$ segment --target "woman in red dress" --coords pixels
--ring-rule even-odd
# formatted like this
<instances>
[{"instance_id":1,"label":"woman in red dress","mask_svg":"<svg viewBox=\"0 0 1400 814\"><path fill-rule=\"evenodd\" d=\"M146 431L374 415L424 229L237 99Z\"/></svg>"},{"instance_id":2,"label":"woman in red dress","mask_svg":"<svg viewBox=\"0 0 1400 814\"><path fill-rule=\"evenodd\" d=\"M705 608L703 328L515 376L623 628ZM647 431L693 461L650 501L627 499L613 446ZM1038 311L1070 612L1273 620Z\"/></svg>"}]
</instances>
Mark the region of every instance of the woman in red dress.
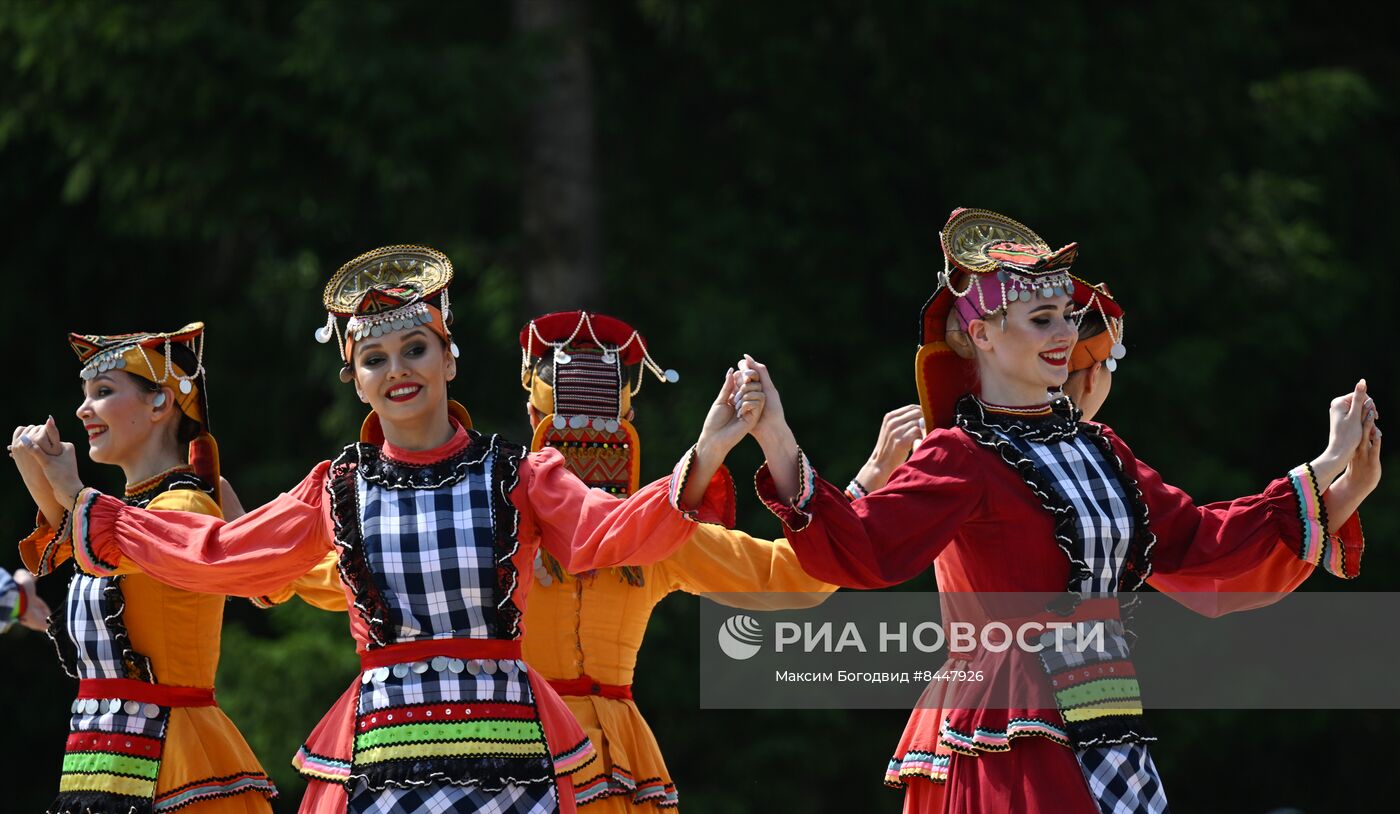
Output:
<instances>
[{"instance_id":1,"label":"woman in red dress","mask_svg":"<svg viewBox=\"0 0 1400 814\"><path fill-rule=\"evenodd\" d=\"M1259 495L1200 506L1143 462L1105 425L1082 421L1070 401L1047 395L1064 384L1077 332L1070 267L1078 248L1072 244L1055 251L1023 224L984 210L956 210L940 236L947 263L938 288L924 309L916 375L930 435L884 487L853 503L814 473L787 425L767 370L757 365L768 399L754 432L768 459L756 481L761 498L783 522L803 568L816 578L853 588L879 588L904 582L936 563L942 592L1043 592L1063 596L1046 611L1071 612L1090 598L1137 590L1152 576L1224 580L1257 569L1282 548L1343 578L1357 575L1363 543L1355 510L1378 482L1380 435L1364 384L1330 404L1331 434L1323 454L1274 481ZM1154 765L1125 635L1111 624L1105 641L1073 664L1059 652L1035 656L977 651L952 656L984 675L984 683L962 685L937 717L916 709L909 728L946 752L901 756L915 766L922 757L928 769L906 775L906 812L1097 812L1131 814L1167 811L1166 795ZM1096 707L1074 701L1082 693L1107 692L1113 703ZM978 696L992 688L1012 688L1010 704Z\"/></svg>"}]
</instances>

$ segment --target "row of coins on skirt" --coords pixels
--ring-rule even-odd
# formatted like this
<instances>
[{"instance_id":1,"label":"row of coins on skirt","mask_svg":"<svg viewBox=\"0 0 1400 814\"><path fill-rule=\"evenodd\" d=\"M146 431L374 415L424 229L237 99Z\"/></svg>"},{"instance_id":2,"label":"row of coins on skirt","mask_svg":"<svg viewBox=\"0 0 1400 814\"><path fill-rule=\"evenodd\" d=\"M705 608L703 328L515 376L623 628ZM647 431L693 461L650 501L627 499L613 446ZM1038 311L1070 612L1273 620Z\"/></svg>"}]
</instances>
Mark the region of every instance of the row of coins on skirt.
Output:
<instances>
[{"instance_id":1,"label":"row of coins on skirt","mask_svg":"<svg viewBox=\"0 0 1400 814\"><path fill-rule=\"evenodd\" d=\"M147 718L154 719L160 715L160 707L153 703L143 703L132 700L112 699L89 699L76 699L71 706L72 713L94 715L100 712L113 713L124 712L129 715L143 714Z\"/></svg>"},{"instance_id":2,"label":"row of coins on skirt","mask_svg":"<svg viewBox=\"0 0 1400 814\"><path fill-rule=\"evenodd\" d=\"M389 667L380 667L364 671L361 677L362 684L381 683L386 682L391 674L398 678L405 678L409 673L424 674L429 670L459 674L465 672L473 676L481 674L493 675L499 671L508 675L518 671L525 672L525 663L515 660L496 660L490 659L468 660L438 656L429 661L421 661L400 663Z\"/></svg>"}]
</instances>

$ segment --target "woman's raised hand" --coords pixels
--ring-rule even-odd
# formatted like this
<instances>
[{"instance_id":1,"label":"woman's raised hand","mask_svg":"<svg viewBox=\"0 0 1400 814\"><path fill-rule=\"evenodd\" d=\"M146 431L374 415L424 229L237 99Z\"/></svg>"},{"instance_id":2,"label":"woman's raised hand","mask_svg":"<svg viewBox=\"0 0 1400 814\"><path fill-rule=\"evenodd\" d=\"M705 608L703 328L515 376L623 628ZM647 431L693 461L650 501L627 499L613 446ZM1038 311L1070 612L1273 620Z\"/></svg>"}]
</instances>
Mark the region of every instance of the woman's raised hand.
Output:
<instances>
[{"instance_id":1,"label":"woman's raised hand","mask_svg":"<svg viewBox=\"0 0 1400 814\"><path fill-rule=\"evenodd\" d=\"M18 620L21 625L35 631L44 632L47 628L47 619L51 612L49 607L37 593L34 576L28 571L22 568L14 571L13 578L18 587L26 594L26 611Z\"/></svg>"},{"instance_id":2,"label":"woman's raised hand","mask_svg":"<svg viewBox=\"0 0 1400 814\"><path fill-rule=\"evenodd\" d=\"M56 454L61 451L60 439L51 416L43 425L21 425L14 430L11 444L8 448L26 487L38 507L51 527L56 528L61 525L63 513L67 509L56 502L40 461L29 455L16 454L16 448L32 445L47 453Z\"/></svg>"},{"instance_id":3,"label":"woman's raised hand","mask_svg":"<svg viewBox=\"0 0 1400 814\"><path fill-rule=\"evenodd\" d=\"M730 368L725 375L723 385L712 403L704 421L686 482L679 499L681 505L688 509L699 506L708 485L730 451L750 433L765 411L765 398L761 384L754 373Z\"/></svg>"},{"instance_id":4,"label":"woman's raised hand","mask_svg":"<svg viewBox=\"0 0 1400 814\"><path fill-rule=\"evenodd\" d=\"M856 476L857 481L866 491L873 491L883 487L895 469L907 460L911 452L925 434L922 418L922 409L918 404L912 404L893 410L885 415L881 425L876 444L868 460Z\"/></svg>"},{"instance_id":5,"label":"woman's raised hand","mask_svg":"<svg viewBox=\"0 0 1400 814\"><path fill-rule=\"evenodd\" d=\"M1318 478L1321 487L1325 489L1346 469L1369 434L1378 415L1375 403L1368 395L1365 379L1360 379L1352 392L1333 399L1329 407L1329 438L1326 450L1312 464L1314 476Z\"/></svg>"},{"instance_id":6,"label":"woman's raised hand","mask_svg":"<svg viewBox=\"0 0 1400 814\"><path fill-rule=\"evenodd\" d=\"M51 418L45 425L40 425L38 433L17 433L15 442L10 445L9 451L19 464L23 473L25 465L35 465L47 482L54 501L64 510L72 506L83 487L77 468L74 446L62 440Z\"/></svg>"}]
</instances>

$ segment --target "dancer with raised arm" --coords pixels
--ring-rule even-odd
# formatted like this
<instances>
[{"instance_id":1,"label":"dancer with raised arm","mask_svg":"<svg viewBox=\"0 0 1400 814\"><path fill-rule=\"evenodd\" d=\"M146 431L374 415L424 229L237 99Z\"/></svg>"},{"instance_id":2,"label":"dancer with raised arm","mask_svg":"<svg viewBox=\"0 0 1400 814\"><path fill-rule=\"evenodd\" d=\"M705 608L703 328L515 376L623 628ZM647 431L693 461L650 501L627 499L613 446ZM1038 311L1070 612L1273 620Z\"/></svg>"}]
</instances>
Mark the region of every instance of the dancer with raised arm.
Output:
<instances>
[{"instance_id":1,"label":"dancer with raised arm","mask_svg":"<svg viewBox=\"0 0 1400 814\"><path fill-rule=\"evenodd\" d=\"M1380 435L1364 382L1329 405L1330 434L1323 453L1271 483L1260 495L1200 506L1145 464L1105 425L1081 422L1072 403L1046 394L1064 384L1077 330L1069 269L1078 247L1053 250L1026 226L985 210L956 210L940 236L947 262L936 292L925 307L915 373L930 433L885 487L854 503L816 476L783 418L783 408L765 367L757 365L769 400L755 432L768 461L756 480L760 496L785 525L803 567L816 578L863 589L904 582L937 561L942 592L1061 592L1052 610L1071 613L1083 598L1139 589L1154 574L1223 579L1251 570L1280 548L1341 577L1357 575L1363 544L1356 510L1379 480ZM1109 621L1107 641L1073 666L1056 658L976 651L961 656L986 677L936 722L916 714L910 726L937 727L937 741L951 753L899 756L923 771L906 775L906 812L1163 812L1167 798L1146 744L1151 741L1136 691L1126 637ZM1049 699L1050 706L978 705L979 686L1028 687L1025 697ZM1110 707L1086 710L1073 697L1114 669Z\"/></svg>"},{"instance_id":2,"label":"dancer with raised arm","mask_svg":"<svg viewBox=\"0 0 1400 814\"><path fill-rule=\"evenodd\" d=\"M123 814L181 809L197 814L268 811L276 789L233 724L215 703L214 684L220 653L224 596L206 586L171 587L136 568L97 576L79 571L71 577L64 612L52 616L50 632L65 671L80 682L73 705L59 791L50 814ZM70 334L69 341L79 358L84 399L75 412L87 431L91 460L123 469L127 487L118 505L180 512L213 519L221 518L217 445L210 434L202 323L193 323L173 333L139 333L108 336ZM38 528L19 545L24 563L40 577L51 574L73 556L70 515L54 497L39 462L61 449L53 419L44 424L17 428L11 452L40 511Z\"/></svg>"},{"instance_id":3,"label":"dancer with raised arm","mask_svg":"<svg viewBox=\"0 0 1400 814\"><path fill-rule=\"evenodd\" d=\"M87 573L113 576L136 566L172 584L260 597L271 594L313 570L334 546L363 672L320 723L294 761L309 781L302 812L571 812L575 806L568 776L595 758L593 748L555 691L521 659L520 638L536 553L542 546L570 572L651 562L668 556L691 535L699 514L732 500L727 480L715 476L725 455L751 428L763 409L760 387L728 374L694 445L676 471L688 474L654 482L623 501L587 487L568 471L558 451L535 452L471 428L466 411L447 397L448 382L470 368L459 366L447 292L453 267L442 253L421 246L390 246L361 255L342 266L325 287L327 322L317 339L337 339L343 378L371 408L360 437L278 499L233 521L137 510L82 486L66 445L59 455L29 454L44 467L59 505L73 505L75 558Z\"/></svg>"}]
</instances>

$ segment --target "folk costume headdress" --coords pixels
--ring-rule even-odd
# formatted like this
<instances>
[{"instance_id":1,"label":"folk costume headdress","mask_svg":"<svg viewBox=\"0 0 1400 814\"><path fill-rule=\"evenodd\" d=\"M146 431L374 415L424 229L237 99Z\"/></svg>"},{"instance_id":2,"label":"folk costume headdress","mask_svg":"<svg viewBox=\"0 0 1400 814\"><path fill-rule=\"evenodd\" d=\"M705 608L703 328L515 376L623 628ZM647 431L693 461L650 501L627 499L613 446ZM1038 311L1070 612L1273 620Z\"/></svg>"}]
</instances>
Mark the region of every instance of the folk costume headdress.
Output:
<instances>
[{"instance_id":1,"label":"folk costume headdress","mask_svg":"<svg viewBox=\"0 0 1400 814\"><path fill-rule=\"evenodd\" d=\"M639 489L640 482L640 443L636 430L627 417L633 397L640 391L647 370L664 382L678 382L676 370L662 370L650 356L644 339L634 328L615 318L583 311L551 313L532 320L520 332L522 355L521 381L533 407L544 416L535 429L531 449L536 452L550 447L561 451L570 470L587 484L623 498ZM634 585L641 585L641 569L626 567L618 569L623 579ZM565 578L556 561L542 556L542 566L553 579Z\"/></svg>"},{"instance_id":2,"label":"folk costume headdress","mask_svg":"<svg viewBox=\"0 0 1400 814\"><path fill-rule=\"evenodd\" d=\"M1124 331L1124 313L1122 307L1110 293L1106 283L1090 284L1076 277L1072 294L1079 323L1079 338L1072 352L1069 364L1069 373L1089 368L1102 361L1110 372L1115 371L1119 360L1127 354L1123 341Z\"/></svg>"},{"instance_id":3,"label":"folk costume headdress","mask_svg":"<svg viewBox=\"0 0 1400 814\"><path fill-rule=\"evenodd\" d=\"M920 347L916 357L916 380L927 429L952 427L954 405L961 396L975 390L975 366L970 345L961 334L973 320L1003 315L1009 303L1074 293L1077 286L1068 272L1078 252L1074 242L1055 251L1031 229L1008 217L986 210L961 208L954 211L939 236L945 262L934 293L921 310Z\"/></svg>"},{"instance_id":4,"label":"folk costume headdress","mask_svg":"<svg viewBox=\"0 0 1400 814\"><path fill-rule=\"evenodd\" d=\"M106 336L69 333L69 342L82 364L80 376L85 382L113 370L122 371L157 385L168 386L174 391L175 403L183 415L199 425L201 431L188 445L188 462L197 476L213 489L213 497L218 502L220 473L217 443L210 432L205 371L203 357L205 340L203 322L193 322L171 333L134 333Z\"/></svg>"},{"instance_id":5,"label":"folk costume headdress","mask_svg":"<svg viewBox=\"0 0 1400 814\"><path fill-rule=\"evenodd\" d=\"M316 340L324 345L335 338L342 359L341 380L348 383L352 378L351 369L355 344L366 339L423 327L441 337L455 358L460 354L448 328L452 320L448 290L454 268L445 254L429 247L414 245L391 245L364 253L343 264L325 285L322 302L328 313L326 324L315 332ZM361 440L375 445L384 442L378 415L371 411L361 427ZM471 427L470 416L461 404L449 400L449 413L467 428ZM343 335L338 318L347 318Z\"/></svg>"}]
</instances>

